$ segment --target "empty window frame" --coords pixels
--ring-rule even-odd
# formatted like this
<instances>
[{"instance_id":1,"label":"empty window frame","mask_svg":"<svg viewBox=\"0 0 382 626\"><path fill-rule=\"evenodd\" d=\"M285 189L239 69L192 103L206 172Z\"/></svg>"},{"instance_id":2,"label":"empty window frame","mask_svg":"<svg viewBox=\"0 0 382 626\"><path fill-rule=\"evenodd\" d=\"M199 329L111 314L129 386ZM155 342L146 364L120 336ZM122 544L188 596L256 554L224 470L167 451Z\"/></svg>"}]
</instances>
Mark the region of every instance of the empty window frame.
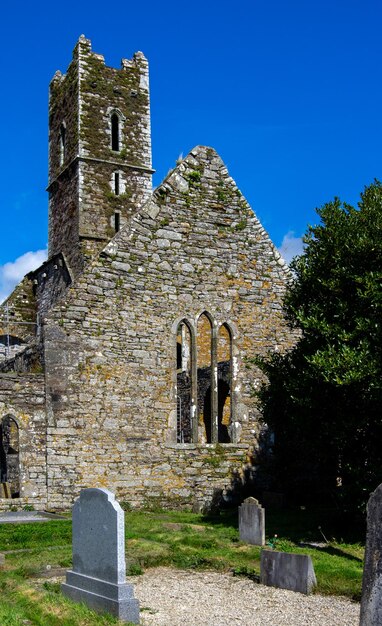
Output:
<instances>
[{"instance_id":1,"label":"empty window frame","mask_svg":"<svg viewBox=\"0 0 382 626\"><path fill-rule=\"evenodd\" d=\"M194 388L195 376L193 370L193 336L190 324L184 318L178 325L176 335L176 366L177 370L176 377L177 419L177 431L176 435L177 443L192 443L195 439L195 423Z\"/></svg>"},{"instance_id":2,"label":"empty window frame","mask_svg":"<svg viewBox=\"0 0 382 626\"><path fill-rule=\"evenodd\" d=\"M198 396L198 408L199 438L206 443L212 443L214 439L214 423L213 416L216 412L216 407L213 406L214 402L214 395L212 391L214 388L214 371L212 365L212 356L213 348L212 335L213 329L212 322L208 314L205 311L199 318L197 324L197 374Z\"/></svg>"},{"instance_id":3,"label":"empty window frame","mask_svg":"<svg viewBox=\"0 0 382 626\"><path fill-rule=\"evenodd\" d=\"M115 211L114 216L114 226L116 234L120 229L120 213L119 211Z\"/></svg>"},{"instance_id":4,"label":"empty window frame","mask_svg":"<svg viewBox=\"0 0 382 626\"><path fill-rule=\"evenodd\" d=\"M217 425L217 432L218 442L227 443L231 442L230 433L230 428L232 421L232 406L231 402L232 394L232 337L230 329L225 323L219 329L218 333L217 350L217 375L218 381L217 390L218 394L217 409L218 424Z\"/></svg>"},{"instance_id":5,"label":"empty window frame","mask_svg":"<svg viewBox=\"0 0 382 626\"><path fill-rule=\"evenodd\" d=\"M232 421L231 391L232 383L232 335L228 325L224 324L217 330L209 313L205 311L199 318L197 326L197 388L199 427L199 437L201 441L208 443L231 443L230 433Z\"/></svg>"},{"instance_id":6,"label":"empty window frame","mask_svg":"<svg viewBox=\"0 0 382 626\"><path fill-rule=\"evenodd\" d=\"M120 193L120 173L118 172L114 172L114 191L115 195L119 195Z\"/></svg>"},{"instance_id":7,"label":"empty window frame","mask_svg":"<svg viewBox=\"0 0 382 626\"><path fill-rule=\"evenodd\" d=\"M195 335L191 324L185 318L178 324L176 342L177 391L177 443L199 442L204 443L230 443L233 419L232 402L233 395L232 390L233 378L232 369L232 332L228 324L224 323L218 328L210 314L206 310L198 318Z\"/></svg>"}]
</instances>

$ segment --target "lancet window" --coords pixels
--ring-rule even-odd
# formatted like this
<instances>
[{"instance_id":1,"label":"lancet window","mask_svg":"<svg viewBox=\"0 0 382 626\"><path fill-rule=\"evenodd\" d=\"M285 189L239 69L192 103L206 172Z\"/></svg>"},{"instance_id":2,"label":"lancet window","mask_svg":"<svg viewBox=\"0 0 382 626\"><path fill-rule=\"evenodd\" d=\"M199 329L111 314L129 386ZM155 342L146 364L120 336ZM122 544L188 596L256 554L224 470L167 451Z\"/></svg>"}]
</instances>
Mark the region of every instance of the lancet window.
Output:
<instances>
[{"instance_id":1,"label":"lancet window","mask_svg":"<svg viewBox=\"0 0 382 626\"><path fill-rule=\"evenodd\" d=\"M115 111L111 116L111 150L118 152L120 151L120 119L117 113Z\"/></svg>"},{"instance_id":2,"label":"lancet window","mask_svg":"<svg viewBox=\"0 0 382 626\"><path fill-rule=\"evenodd\" d=\"M60 127L60 165L61 167L64 163L66 158L66 126L65 122L63 122Z\"/></svg>"}]
</instances>

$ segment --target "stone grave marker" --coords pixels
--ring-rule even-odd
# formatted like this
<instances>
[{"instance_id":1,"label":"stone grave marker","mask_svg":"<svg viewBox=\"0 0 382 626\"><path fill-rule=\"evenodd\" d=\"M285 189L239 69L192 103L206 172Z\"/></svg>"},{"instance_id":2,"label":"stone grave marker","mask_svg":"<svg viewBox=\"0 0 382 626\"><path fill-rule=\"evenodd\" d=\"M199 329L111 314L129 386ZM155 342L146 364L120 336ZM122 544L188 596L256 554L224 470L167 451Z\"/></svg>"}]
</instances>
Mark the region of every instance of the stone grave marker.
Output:
<instances>
[{"instance_id":1,"label":"stone grave marker","mask_svg":"<svg viewBox=\"0 0 382 626\"><path fill-rule=\"evenodd\" d=\"M90 488L82 491L73 508L72 525L73 569L66 572L66 582L62 586L63 593L74 601L83 602L96 611L111 614L122 620L139 624L139 602L134 597L132 584L126 584L125 544L124 513L114 495L106 489Z\"/></svg>"},{"instance_id":2,"label":"stone grave marker","mask_svg":"<svg viewBox=\"0 0 382 626\"><path fill-rule=\"evenodd\" d=\"M363 576L360 620L360 626L380 626L382 623L382 484L380 484L374 492L370 496L367 507L367 532Z\"/></svg>"},{"instance_id":3,"label":"stone grave marker","mask_svg":"<svg viewBox=\"0 0 382 626\"><path fill-rule=\"evenodd\" d=\"M309 594L317 583L312 561L310 556L301 554L288 553L268 550L262 550L260 568L260 582L265 585L294 591L306 594Z\"/></svg>"},{"instance_id":4,"label":"stone grave marker","mask_svg":"<svg viewBox=\"0 0 382 626\"><path fill-rule=\"evenodd\" d=\"M256 499L252 497L248 497L239 508L239 534L240 540L255 545L265 545L265 511Z\"/></svg>"}]
</instances>

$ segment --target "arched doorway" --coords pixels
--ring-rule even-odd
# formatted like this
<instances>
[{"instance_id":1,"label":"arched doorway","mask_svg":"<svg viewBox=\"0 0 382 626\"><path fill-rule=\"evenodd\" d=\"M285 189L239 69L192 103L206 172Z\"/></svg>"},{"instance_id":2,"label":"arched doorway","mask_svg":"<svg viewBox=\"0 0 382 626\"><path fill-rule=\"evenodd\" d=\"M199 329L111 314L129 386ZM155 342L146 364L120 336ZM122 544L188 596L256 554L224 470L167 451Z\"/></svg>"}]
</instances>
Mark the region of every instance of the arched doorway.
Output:
<instances>
[{"instance_id":1,"label":"arched doorway","mask_svg":"<svg viewBox=\"0 0 382 626\"><path fill-rule=\"evenodd\" d=\"M19 456L19 429L16 420L10 415L6 415L2 420L0 427L0 465L1 483L6 483L9 487L11 497L15 498L20 496L20 479ZM7 494L7 489L3 491Z\"/></svg>"}]
</instances>

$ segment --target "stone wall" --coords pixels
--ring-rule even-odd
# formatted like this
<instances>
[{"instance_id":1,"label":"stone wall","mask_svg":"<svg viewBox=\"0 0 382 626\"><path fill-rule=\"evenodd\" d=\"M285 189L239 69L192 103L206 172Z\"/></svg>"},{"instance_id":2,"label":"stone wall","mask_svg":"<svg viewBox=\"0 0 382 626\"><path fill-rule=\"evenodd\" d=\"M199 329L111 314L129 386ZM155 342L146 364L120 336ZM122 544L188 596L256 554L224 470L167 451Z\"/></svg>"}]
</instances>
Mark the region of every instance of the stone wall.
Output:
<instances>
[{"instance_id":1,"label":"stone wall","mask_svg":"<svg viewBox=\"0 0 382 626\"><path fill-rule=\"evenodd\" d=\"M9 415L17 422L19 434L20 498L10 499L0 499L0 510L6 510L11 506L21 507L27 505L42 510L46 507L46 429L45 406L45 393L44 376L40 374L0 373L0 420Z\"/></svg>"},{"instance_id":2,"label":"stone wall","mask_svg":"<svg viewBox=\"0 0 382 626\"><path fill-rule=\"evenodd\" d=\"M0 362L7 358L11 358L20 350L24 349L25 344L35 339L37 326L36 321L37 302L34 295L32 283L26 276L17 286L8 298L0 307Z\"/></svg>"},{"instance_id":3,"label":"stone wall","mask_svg":"<svg viewBox=\"0 0 382 626\"><path fill-rule=\"evenodd\" d=\"M33 287L37 302L37 312L40 320L44 317L56 302L63 297L72 280L63 255L60 253L50 258L36 270L32 272L27 276L33 281Z\"/></svg>"},{"instance_id":4,"label":"stone wall","mask_svg":"<svg viewBox=\"0 0 382 626\"><path fill-rule=\"evenodd\" d=\"M42 373L43 369L43 352L41 344L39 341L35 341L23 346L17 353L10 358L0 362L0 372L4 372L31 373L31 374Z\"/></svg>"},{"instance_id":5,"label":"stone wall","mask_svg":"<svg viewBox=\"0 0 382 626\"><path fill-rule=\"evenodd\" d=\"M289 348L295 339L282 317L282 298L290 275L282 260L216 153L210 148L198 147L171 173L146 205L132 217L69 290L66 301L56 306L47 317L44 329L48 423L48 461L48 503L50 507L68 507L83 487L104 486L117 493L117 498L141 505L147 498L171 502L175 499L182 503L211 498L214 489L230 490L234 477L241 473L250 458L256 458L260 415L252 392L262 376L250 359L256 355ZM195 336L199 316L205 311L209 313L214 331L219 337L219 328L227 324L232 332L232 422L236 444L176 444L176 425L177 331L179 322L186 317Z\"/></svg>"},{"instance_id":6,"label":"stone wall","mask_svg":"<svg viewBox=\"0 0 382 626\"><path fill-rule=\"evenodd\" d=\"M49 94L49 181L48 185L49 197L49 257L62 252L75 272L81 271L83 266L80 257L78 231L79 212L78 200L79 186L78 182L79 126L79 111L78 107L79 95L79 43L73 53L73 60L64 76L58 70L50 83ZM61 143L61 129L64 124L65 130L65 148L64 152Z\"/></svg>"},{"instance_id":7,"label":"stone wall","mask_svg":"<svg viewBox=\"0 0 382 626\"><path fill-rule=\"evenodd\" d=\"M72 161L70 165L66 168L58 178L51 182L48 188L49 192L49 258L60 253L64 255L74 276L78 275L84 269L84 260L82 256L78 229L79 219L79 207L78 203L79 189L79 166L78 161Z\"/></svg>"}]
</instances>

